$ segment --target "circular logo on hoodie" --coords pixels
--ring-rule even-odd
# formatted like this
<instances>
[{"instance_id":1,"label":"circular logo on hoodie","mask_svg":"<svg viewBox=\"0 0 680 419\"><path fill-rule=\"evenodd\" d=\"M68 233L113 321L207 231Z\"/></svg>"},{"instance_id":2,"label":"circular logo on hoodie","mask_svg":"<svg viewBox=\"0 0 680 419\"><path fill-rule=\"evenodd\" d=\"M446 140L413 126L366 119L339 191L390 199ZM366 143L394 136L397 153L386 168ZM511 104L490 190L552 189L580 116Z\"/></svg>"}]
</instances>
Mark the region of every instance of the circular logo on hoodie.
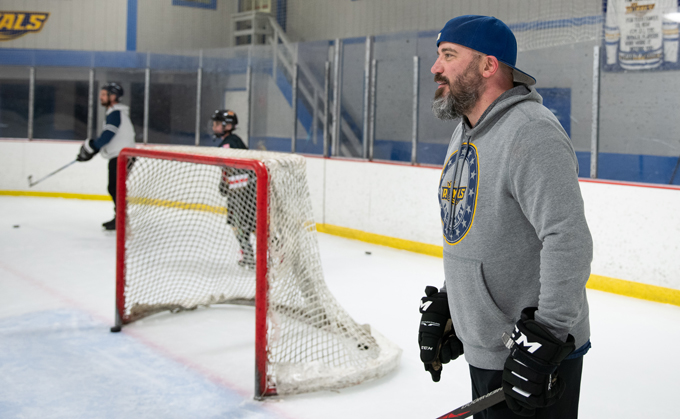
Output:
<instances>
[{"instance_id":1,"label":"circular logo on hoodie","mask_svg":"<svg viewBox=\"0 0 680 419\"><path fill-rule=\"evenodd\" d=\"M439 189L440 213L444 238L448 244L454 245L460 242L469 231L473 223L477 198L479 181L479 166L477 150L473 144L463 143L459 150L453 153L445 163L440 180Z\"/></svg>"}]
</instances>

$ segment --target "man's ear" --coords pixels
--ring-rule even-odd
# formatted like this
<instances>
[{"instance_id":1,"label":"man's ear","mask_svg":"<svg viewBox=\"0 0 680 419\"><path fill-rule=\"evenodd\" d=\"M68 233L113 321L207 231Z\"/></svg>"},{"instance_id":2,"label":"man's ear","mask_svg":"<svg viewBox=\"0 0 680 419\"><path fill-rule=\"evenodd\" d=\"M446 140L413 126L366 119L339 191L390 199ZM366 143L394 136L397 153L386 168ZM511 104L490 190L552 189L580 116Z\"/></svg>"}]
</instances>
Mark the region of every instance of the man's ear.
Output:
<instances>
[{"instance_id":1,"label":"man's ear","mask_svg":"<svg viewBox=\"0 0 680 419\"><path fill-rule=\"evenodd\" d=\"M487 55L483 60L482 76L486 78L490 78L500 70L500 64L496 57Z\"/></svg>"}]
</instances>

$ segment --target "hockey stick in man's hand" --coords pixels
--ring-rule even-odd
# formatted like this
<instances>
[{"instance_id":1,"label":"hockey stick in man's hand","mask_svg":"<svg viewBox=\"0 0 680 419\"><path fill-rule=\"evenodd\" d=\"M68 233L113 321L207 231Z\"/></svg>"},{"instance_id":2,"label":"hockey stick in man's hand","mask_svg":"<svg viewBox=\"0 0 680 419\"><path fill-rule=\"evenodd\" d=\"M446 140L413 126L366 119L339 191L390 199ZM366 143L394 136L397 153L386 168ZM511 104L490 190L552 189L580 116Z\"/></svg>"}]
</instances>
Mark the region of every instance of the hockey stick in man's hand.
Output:
<instances>
[{"instance_id":1,"label":"hockey stick in man's hand","mask_svg":"<svg viewBox=\"0 0 680 419\"><path fill-rule=\"evenodd\" d=\"M467 418L505 400L505 396L502 387L493 391L449 412L437 418L437 419L458 418Z\"/></svg>"},{"instance_id":2,"label":"hockey stick in man's hand","mask_svg":"<svg viewBox=\"0 0 680 419\"><path fill-rule=\"evenodd\" d=\"M437 418L437 419L458 418L466 418L484 410L505 400L505 395L502 387L501 387L482 396L465 405L462 406L444 415ZM515 343L507 333L503 333L502 340L505 346L511 350Z\"/></svg>"},{"instance_id":3,"label":"hockey stick in man's hand","mask_svg":"<svg viewBox=\"0 0 680 419\"><path fill-rule=\"evenodd\" d=\"M34 182L32 182L32 175L28 176L29 187L31 187L35 185L52 176L62 170L77 162L77 160L74 160L60 168L40 179Z\"/></svg>"},{"instance_id":4,"label":"hockey stick in man's hand","mask_svg":"<svg viewBox=\"0 0 680 419\"><path fill-rule=\"evenodd\" d=\"M458 418L466 418L484 410L505 400L505 395L502 387L501 387L482 396L444 415L437 418L437 419ZM502 340L505 346L511 350L515 343L507 333L503 333Z\"/></svg>"}]
</instances>

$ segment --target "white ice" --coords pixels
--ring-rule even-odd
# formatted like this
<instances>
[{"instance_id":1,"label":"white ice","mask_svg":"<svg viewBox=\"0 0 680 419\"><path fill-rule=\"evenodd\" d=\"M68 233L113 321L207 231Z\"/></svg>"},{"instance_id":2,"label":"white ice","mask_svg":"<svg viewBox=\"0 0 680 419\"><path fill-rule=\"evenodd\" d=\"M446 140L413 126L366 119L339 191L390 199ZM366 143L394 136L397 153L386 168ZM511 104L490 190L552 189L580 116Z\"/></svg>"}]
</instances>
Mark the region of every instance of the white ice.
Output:
<instances>
[{"instance_id":1,"label":"white ice","mask_svg":"<svg viewBox=\"0 0 680 419\"><path fill-rule=\"evenodd\" d=\"M416 339L419 320L418 303L426 285L440 285L444 279L441 259L326 235L318 234L326 283L342 306L360 323L368 323L404 350L398 370L381 379L345 389L292 396L265 402L253 402L254 376L254 315L252 307L222 306L175 314L162 313L126 326L119 335L107 331L113 323L115 279L115 233L102 231L100 224L112 215L110 202L24 197L0 197L0 418L260 418L434 418L471 400L467 363L461 359L445 365L441 382L433 383L420 364ZM580 409L581 418L676 418L680 371L680 307L655 303L589 290L593 348L585 357Z\"/></svg>"}]
</instances>

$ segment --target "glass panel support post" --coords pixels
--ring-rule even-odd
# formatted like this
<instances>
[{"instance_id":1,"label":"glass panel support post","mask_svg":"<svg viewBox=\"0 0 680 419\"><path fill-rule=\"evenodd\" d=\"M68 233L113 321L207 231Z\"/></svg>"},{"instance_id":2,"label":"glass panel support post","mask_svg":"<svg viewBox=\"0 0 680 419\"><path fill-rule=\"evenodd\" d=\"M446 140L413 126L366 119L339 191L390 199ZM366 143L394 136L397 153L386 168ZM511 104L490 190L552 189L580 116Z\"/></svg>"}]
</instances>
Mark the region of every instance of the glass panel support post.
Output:
<instances>
[{"instance_id":1,"label":"glass panel support post","mask_svg":"<svg viewBox=\"0 0 680 419\"><path fill-rule=\"evenodd\" d=\"M591 140L590 178L597 178L599 146L599 109L600 87L601 70L600 53L600 46L594 46L593 51L592 102L592 115Z\"/></svg>"},{"instance_id":2,"label":"glass panel support post","mask_svg":"<svg viewBox=\"0 0 680 419\"><path fill-rule=\"evenodd\" d=\"M200 127L201 105L202 80L203 64L203 51L204 50L200 49L199 54L199 65L197 71L197 83L196 98L196 102L195 129L195 145L199 147L200 141Z\"/></svg>"},{"instance_id":3,"label":"glass panel support post","mask_svg":"<svg viewBox=\"0 0 680 419\"><path fill-rule=\"evenodd\" d=\"M376 106L377 84L377 75L378 61L374 58L371 63L370 101L369 130L368 161L373 161L374 148L376 125Z\"/></svg>"},{"instance_id":4,"label":"glass panel support post","mask_svg":"<svg viewBox=\"0 0 680 419\"><path fill-rule=\"evenodd\" d=\"M35 73L36 69L33 66L29 68L29 86L28 109L28 119L27 136L28 140L32 140L33 138L34 115L35 99Z\"/></svg>"},{"instance_id":5,"label":"glass panel support post","mask_svg":"<svg viewBox=\"0 0 680 419\"><path fill-rule=\"evenodd\" d=\"M94 138L93 130L94 106L94 83L95 69L90 67L89 73L88 94L87 129L87 138Z\"/></svg>"},{"instance_id":6,"label":"glass panel support post","mask_svg":"<svg viewBox=\"0 0 680 419\"><path fill-rule=\"evenodd\" d=\"M293 62L292 77L291 85L292 84L291 106L292 112L292 122L291 145L291 152L296 153L297 128L297 102L298 80L298 75L299 69L298 62L297 43L296 45Z\"/></svg>"},{"instance_id":7,"label":"glass panel support post","mask_svg":"<svg viewBox=\"0 0 680 419\"><path fill-rule=\"evenodd\" d=\"M368 159L369 127L370 102L371 76L371 61L373 57L373 36L366 36L365 55L364 80L363 126L362 147L362 156L364 159Z\"/></svg>"},{"instance_id":8,"label":"glass panel support post","mask_svg":"<svg viewBox=\"0 0 680 419\"><path fill-rule=\"evenodd\" d=\"M419 100L419 56L413 56L413 92L412 137L411 165L415 165L417 162L417 153L418 131L418 122Z\"/></svg>"},{"instance_id":9,"label":"glass panel support post","mask_svg":"<svg viewBox=\"0 0 680 419\"><path fill-rule=\"evenodd\" d=\"M148 143L148 133L149 111L150 97L149 93L150 87L150 55L151 54L147 53L147 65L145 69L145 76L144 99L144 106L143 129L143 143L146 144Z\"/></svg>"},{"instance_id":10,"label":"glass panel support post","mask_svg":"<svg viewBox=\"0 0 680 419\"><path fill-rule=\"evenodd\" d=\"M253 47L252 44L248 47L248 52L246 76L246 91L248 115L248 119L247 128L248 130L247 135L246 144L250 149L251 145L250 137L251 138L253 118L252 95L252 51Z\"/></svg>"},{"instance_id":11,"label":"glass panel support post","mask_svg":"<svg viewBox=\"0 0 680 419\"><path fill-rule=\"evenodd\" d=\"M341 114L342 75L343 43L341 39L335 39L334 64L334 70L333 97L334 99L332 117L333 117L331 143L331 156L339 156L340 138L340 127L342 119Z\"/></svg>"},{"instance_id":12,"label":"glass panel support post","mask_svg":"<svg viewBox=\"0 0 680 419\"><path fill-rule=\"evenodd\" d=\"M325 65L324 90L323 105L324 105L323 114L324 121L323 122L323 156L327 158L329 155L329 141L330 131L329 127L330 113L330 89L331 67L330 62L326 60Z\"/></svg>"}]
</instances>

